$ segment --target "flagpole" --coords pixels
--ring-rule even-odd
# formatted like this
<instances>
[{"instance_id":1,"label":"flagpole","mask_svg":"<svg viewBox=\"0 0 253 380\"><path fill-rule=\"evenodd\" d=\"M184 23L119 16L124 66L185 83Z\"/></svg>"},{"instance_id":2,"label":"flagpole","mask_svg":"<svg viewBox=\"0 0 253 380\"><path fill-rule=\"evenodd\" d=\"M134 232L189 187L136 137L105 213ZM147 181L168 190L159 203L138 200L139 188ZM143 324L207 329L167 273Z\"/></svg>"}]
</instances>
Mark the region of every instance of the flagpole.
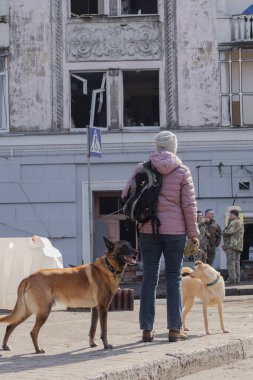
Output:
<instances>
[{"instance_id":1,"label":"flagpole","mask_svg":"<svg viewBox=\"0 0 253 380\"><path fill-rule=\"evenodd\" d=\"M91 182L91 177L90 172L91 174L90 165L90 126L91 125L87 126L87 144L88 150L87 159L88 179L88 211L89 219L88 217L90 224L89 228L90 236L90 262L92 262L94 258L93 257L93 227L92 208L92 201Z\"/></svg>"}]
</instances>

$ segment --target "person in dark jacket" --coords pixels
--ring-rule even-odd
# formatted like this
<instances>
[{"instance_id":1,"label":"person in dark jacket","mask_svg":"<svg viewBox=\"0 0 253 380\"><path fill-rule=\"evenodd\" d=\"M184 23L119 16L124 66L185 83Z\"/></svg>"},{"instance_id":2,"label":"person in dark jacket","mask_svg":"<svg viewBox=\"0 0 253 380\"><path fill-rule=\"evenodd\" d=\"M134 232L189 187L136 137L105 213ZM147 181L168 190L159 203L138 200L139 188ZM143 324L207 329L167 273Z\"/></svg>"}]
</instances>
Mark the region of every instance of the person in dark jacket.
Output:
<instances>
[{"instance_id":1,"label":"person in dark jacket","mask_svg":"<svg viewBox=\"0 0 253 380\"><path fill-rule=\"evenodd\" d=\"M181 272L184 249L187 235L188 239L198 238L199 232L197 222L197 209L194 186L190 170L182 162L176 154L177 148L177 139L176 135L168 131L164 131L157 134L155 138L156 150L150 154L149 158L154 168L162 174L162 186L158 197L157 216L161 223L159 230L159 235L154 236L151 221L140 226L140 245L143 263L143 280L141 292L140 313L140 327L143 331L142 338L144 342L149 342L153 340L154 334L153 327L155 315L155 308L156 290L159 278L159 270L161 255L163 254L165 262L165 272L167 296L167 327L169 330L169 341L175 341L187 338L187 335L181 330L182 326ZM131 183L136 173L142 170L143 164L139 163L127 183L122 193L122 200L126 197Z\"/></svg>"},{"instance_id":2,"label":"person in dark jacket","mask_svg":"<svg viewBox=\"0 0 253 380\"><path fill-rule=\"evenodd\" d=\"M212 266L215 259L216 248L220 245L221 240L222 236L222 230L218 223L215 222L214 215L214 211L211 209L207 209L205 212L205 221L204 223L208 233L208 239L207 260L207 264L208 264Z\"/></svg>"}]
</instances>

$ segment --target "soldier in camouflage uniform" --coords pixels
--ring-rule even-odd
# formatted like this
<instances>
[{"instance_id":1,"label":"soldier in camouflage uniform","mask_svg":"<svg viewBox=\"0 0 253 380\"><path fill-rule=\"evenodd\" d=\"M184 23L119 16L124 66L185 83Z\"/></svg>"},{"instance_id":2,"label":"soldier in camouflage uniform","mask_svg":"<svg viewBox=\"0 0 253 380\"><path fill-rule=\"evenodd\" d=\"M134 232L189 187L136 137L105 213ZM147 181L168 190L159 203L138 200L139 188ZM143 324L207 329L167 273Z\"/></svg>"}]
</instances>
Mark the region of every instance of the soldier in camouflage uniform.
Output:
<instances>
[{"instance_id":1,"label":"soldier in camouflage uniform","mask_svg":"<svg viewBox=\"0 0 253 380\"><path fill-rule=\"evenodd\" d=\"M204 226L206 227L207 231L208 244L207 249L207 264L212 265L215 259L216 249L219 245L221 241L222 233L221 227L220 227L218 223L215 222L214 215L214 211L211 209L209 209L205 211L205 219Z\"/></svg>"},{"instance_id":2,"label":"soldier in camouflage uniform","mask_svg":"<svg viewBox=\"0 0 253 380\"><path fill-rule=\"evenodd\" d=\"M230 211L228 224L223 231L224 248L225 254L226 252L228 275L229 275L226 283L240 283L240 256L243 249L243 243L244 229L243 225L239 219L239 211L235 209Z\"/></svg>"},{"instance_id":3,"label":"soldier in camouflage uniform","mask_svg":"<svg viewBox=\"0 0 253 380\"><path fill-rule=\"evenodd\" d=\"M197 260L200 260L206 263L208 250L209 248L209 243L208 239L210 235L205 224L205 219L203 214L201 210L197 211L197 220L200 233L199 238L199 248L200 248L198 253L199 254L194 257L195 262Z\"/></svg>"}]
</instances>

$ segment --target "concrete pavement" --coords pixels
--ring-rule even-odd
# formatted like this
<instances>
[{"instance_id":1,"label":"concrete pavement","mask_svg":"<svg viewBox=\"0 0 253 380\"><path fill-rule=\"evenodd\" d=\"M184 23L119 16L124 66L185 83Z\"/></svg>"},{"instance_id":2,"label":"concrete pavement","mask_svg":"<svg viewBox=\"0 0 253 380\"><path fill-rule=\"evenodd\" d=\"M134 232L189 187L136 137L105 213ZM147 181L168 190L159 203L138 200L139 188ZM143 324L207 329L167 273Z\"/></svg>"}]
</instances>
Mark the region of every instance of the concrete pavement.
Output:
<instances>
[{"instance_id":1,"label":"concrete pavement","mask_svg":"<svg viewBox=\"0 0 253 380\"><path fill-rule=\"evenodd\" d=\"M160 379L164 380L173 379L208 368L253 356L253 296L244 296L234 297L226 297L224 308L225 325L231 331L228 335L221 332L216 308L209 308L209 321L213 335L205 336L201 304L197 302L188 318L188 326L191 330L189 338L186 342L168 343L166 325L166 304L164 299L157 300L155 329L157 334L153 343L142 343L138 323L139 301L135 300L135 310L131 312L109 312L108 341L114 346L113 350L103 350L101 340L97 339L98 347L90 348L88 342L88 335L90 320L90 312L65 311L57 309L51 313L39 337L40 346L45 349L46 353L38 355L33 354L33 347L29 333L34 321L32 317L16 329L10 339L11 352L0 351L0 380L9 379L89 379L103 380ZM0 335L2 339L6 327L1 323L0 328Z\"/></svg>"}]
</instances>

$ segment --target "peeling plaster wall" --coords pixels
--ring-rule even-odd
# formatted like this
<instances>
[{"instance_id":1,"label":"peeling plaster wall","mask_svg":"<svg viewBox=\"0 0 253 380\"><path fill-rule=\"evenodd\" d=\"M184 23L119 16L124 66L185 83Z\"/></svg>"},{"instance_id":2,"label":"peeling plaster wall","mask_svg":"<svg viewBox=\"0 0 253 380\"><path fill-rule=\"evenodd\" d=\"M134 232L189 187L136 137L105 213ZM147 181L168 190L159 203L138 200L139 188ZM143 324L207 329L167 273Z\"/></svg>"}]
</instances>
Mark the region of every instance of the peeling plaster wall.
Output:
<instances>
[{"instance_id":1,"label":"peeling plaster wall","mask_svg":"<svg viewBox=\"0 0 253 380\"><path fill-rule=\"evenodd\" d=\"M184 127L210 127L217 126L219 122L219 83L218 60L218 55L216 31L216 0L177 0L177 30L178 38L177 42L178 62L178 102L179 126Z\"/></svg>"},{"instance_id":2,"label":"peeling plaster wall","mask_svg":"<svg viewBox=\"0 0 253 380\"><path fill-rule=\"evenodd\" d=\"M9 23L0 23L0 49L5 48L9 46ZM8 20L9 12L9 0L1 0L0 3L0 16L5 16Z\"/></svg>"},{"instance_id":3,"label":"peeling plaster wall","mask_svg":"<svg viewBox=\"0 0 253 380\"><path fill-rule=\"evenodd\" d=\"M10 59L9 93L10 105L10 131L41 131L51 129L51 102L50 79L50 38L51 34L50 13L50 0L45 0L41 1L35 0L10 0L10 17L11 21L10 38L10 50L11 54Z\"/></svg>"}]
</instances>

